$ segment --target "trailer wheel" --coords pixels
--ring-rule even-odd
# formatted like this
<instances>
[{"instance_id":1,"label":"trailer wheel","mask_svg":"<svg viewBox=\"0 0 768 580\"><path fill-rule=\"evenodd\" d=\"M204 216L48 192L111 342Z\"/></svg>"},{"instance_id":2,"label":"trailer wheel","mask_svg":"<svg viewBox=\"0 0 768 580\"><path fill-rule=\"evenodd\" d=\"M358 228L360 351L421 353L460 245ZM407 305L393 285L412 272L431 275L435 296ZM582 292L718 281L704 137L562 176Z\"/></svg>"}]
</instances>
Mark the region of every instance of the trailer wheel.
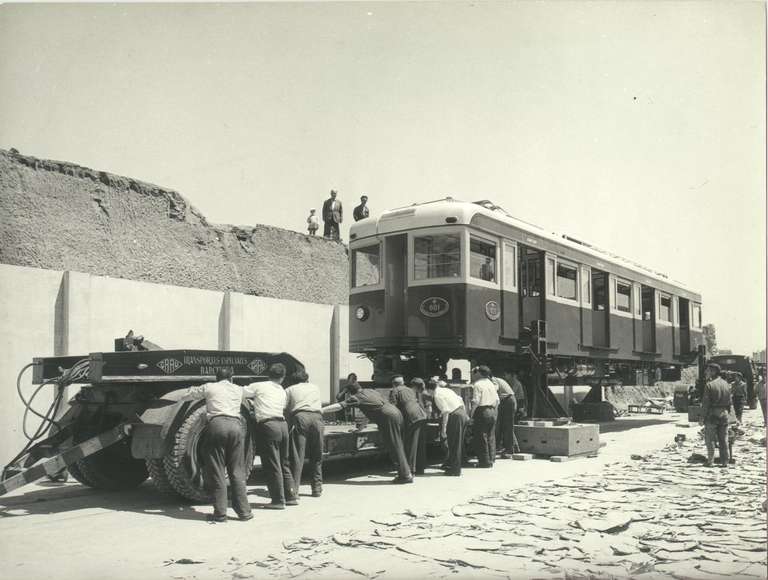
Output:
<instances>
[{"instance_id":1,"label":"trailer wheel","mask_svg":"<svg viewBox=\"0 0 768 580\"><path fill-rule=\"evenodd\" d=\"M154 486L160 493L170 495L176 495L176 491L171 484L165 470L163 459L146 459L146 466L150 477Z\"/></svg>"},{"instance_id":2,"label":"trailer wheel","mask_svg":"<svg viewBox=\"0 0 768 580\"><path fill-rule=\"evenodd\" d=\"M69 467L70 471L75 479L89 487L106 490L124 490L137 487L149 477L144 461L133 458L130 452L130 447L127 441L121 441L96 453L78 461Z\"/></svg>"},{"instance_id":3,"label":"trailer wheel","mask_svg":"<svg viewBox=\"0 0 768 580\"><path fill-rule=\"evenodd\" d=\"M206 425L206 407L202 405L192 411L187 415L174 435L174 440L170 451L163 461L164 471L170 485L178 494L187 499L198 502L205 502L210 500L210 496L204 488L202 474L201 436ZM250 428L246 434L246 480L252 469L254 453Z\"/></svg>"}]
</instances>

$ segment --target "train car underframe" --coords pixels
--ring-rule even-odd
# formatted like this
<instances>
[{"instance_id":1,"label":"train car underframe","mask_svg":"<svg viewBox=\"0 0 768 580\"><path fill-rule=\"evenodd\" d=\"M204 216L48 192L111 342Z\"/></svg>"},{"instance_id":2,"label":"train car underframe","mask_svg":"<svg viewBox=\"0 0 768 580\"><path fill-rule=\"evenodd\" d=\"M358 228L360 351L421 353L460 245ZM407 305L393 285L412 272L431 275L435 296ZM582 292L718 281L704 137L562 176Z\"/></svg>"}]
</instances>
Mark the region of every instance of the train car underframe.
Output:
<instances>
[{"instance_id":1,"label":"train car underframe","mask_svg":"<svg viewBox=\"0 0 768 580\"><path fill-rule=\"evenodd\" d=\"M450 360L468 360L471 366L488 365L498 377L513 371L517 373L526 391L526 412L528 417L546 418L568 416L569 412L563 408L549 386L588 386L592 388L584 398L584 402L597 403L603 402L603 390L607 387L622 385L651 385L660 380L679 380L682 365L662 365L653 361L630 361L545 355L537 354L528 349L522 354L467 349L456 351L443 351L411 350L407 351L387 350L366 353L374 368L373 379L376 386L389 387L393 375L402 374L407 381L415 377L428 378L434 376L451 376L448 364Z\"/></svg>"}]
</instances>

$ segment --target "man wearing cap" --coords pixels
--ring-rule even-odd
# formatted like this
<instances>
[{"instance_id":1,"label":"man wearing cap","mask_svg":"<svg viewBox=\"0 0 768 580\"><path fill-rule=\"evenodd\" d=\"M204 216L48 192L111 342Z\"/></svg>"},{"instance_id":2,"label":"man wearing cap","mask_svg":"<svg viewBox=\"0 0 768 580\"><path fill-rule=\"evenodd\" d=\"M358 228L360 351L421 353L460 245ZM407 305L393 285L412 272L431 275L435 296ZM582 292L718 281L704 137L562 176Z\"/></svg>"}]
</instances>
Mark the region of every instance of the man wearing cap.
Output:
<instances>
[{"instance_id":1,"label":"man wearing cap","mask_svg":"<svg viewBox=\"0 0 768 580\"><path fill-rule=\"evenodd\" d=\"M331 190L329 199L324 202L322 211L324 223L324 237L329 239L340 240L340 227L343 217L343 211L341 201L337 200L337 191Z\"/></svg>"},{"instance_id":2,"label":"man wearing cap","mask_svg":"<svg viewBox=\"0 0 768 580\"><path fill-rule=\"evenodd\" d=\"M320 497L322 493L322 483L323 479L322 470L324 427L320 390L317 386L309 382L309 375L302 369L294 375L295 384L286 388L286 406L285 411L290 423L290 457L291 471L296 489L296 496L297 500L306 455L308 457L312 497Z\"/></svg>"},{"instance_id":3,"label":"man wearing cap","mask_svg":"<svg viewBox=\"0 0 768 580\"><path fill-rule=\"evenodd\" d=\"M241 411L244 394L243 388L231 382L232 368L218 368L216 372L216 382L188 388L184 398L192 400L205 399L207 424L204 431L205 435L202 439L203 463L203 478L206 489L213 498L213 514L206 517L208 521L214 523L223 523L227 521L227 474L232 492L232 505L240 520L247 521L253 517L247 497L246 484L246 473L250 471L250 466L245 466L246 430Z\"/></svg>"},{"instance_id":4,"label":"man wearing cap","mask_svg":"<svg viewBox=\"0 0 768 580\"><path fill-rule=\"evenodd\" d=\"M742 417L744 405L747 397L747 385L743 378L743 375L738 371L731 386L732 402L735 414L738 421L740 424L742 421Z\"/></svg>"},{"instance_id":5,"label":"man wearing cap","mask_svg":"<svg viewBox=\"0 0 768 580\"><path fill-rule=\"evenodd\" d=\"M348 397L343 401L324 407L323 413L335 412L341 409L353 407L359 408L368 419L377 425L384 444L398 465L398 474L391 483L400 484L413 483L413 477L405 452L402 439L403 417L398 408L386 401L376 389L362 388L357 382L347 385L346 389L349 393Z\"/></svg>"},{"instance_id":6,"label":"man wearing cap","mask_svg":"<svg viewBox=\"0 0 768 580\"><path fill-rule=\"evenodd\" d=\"M353 211L353 217L356 222L369 217L369 209L366 204L367 204L368 198L365 194L360 199L361 202L360 205L356 206Z\"/></svg>"},{"instance_id":7,"label":"man wearing cap","mask_svg":"<svg viewBox=\"0 0 768 580\"><path fill-rule=\"evenodd\" d=\"M445 476L460 476L462 467L464 446L464 433L469 419L467 415L462 398L435 377L426 382L425 394L432 399L433 404L441 414L441 439L447 443L447 458L445 464Z\"/></svg>"},{"instance_id":8,"label":"man wearing cap","mask_svg":"<svg viewBox=\"0 0 768 580\"><path fill-rule=\"evenodd\" d=\"M426 452L423 428L427 420L426 413L419 403L417 395L413 388L407 387L401 375L395 375L392 379L392 388L389 395L389 401L400 410L404 420L404 448L411 472L416 475L424 475L424 463ZM412 387L423 389L424 383L422 379L416 378L411 381Z\"/></svg>"},{"instance_id":9,"label":"man wearing cap","mask_svg":"<svg viewBox=\"0 0 768 580\"><path fill-rule=\"evenodd\" d=\"M714 462L714 452L715 440L717 440L720 454L720 467L728 468L729 462L728 439L728 416L732 403L730 386L720 375L721 371L720 366L715 363L711 363L706 366L705 376L708 381L703 388L700 424L705 426L705 439L708 456L706 467L712 467Z\"/></svg>"},{"instance_id":10,"label":"man wearing cap","mask_svg":"<svg viewBox=\"0 0 768 580\"><path fill-rule=\"evenodd\" d=\"M281 363L274 363L267 370L268 381L252 383L244 388L246 396L253 397L254 414L257 422L256 428L262 465L272 502L263 507L270 509L285 509L286 505L298 505L296 489L291 470L290 457L290 444L288 428L284 415L286 404L286 394L282 386L286 375L286 367Z\"/></svg>"},{"instance_id":11,"label":"man wearing cap","mask_svg":"<svg viewBox=\"0 0 768 580\"><path fill-rule=\"evenodd\" d=\"M495 425L497 417L497 409L499 402L496 385L490 380L491 372L489 367L482 365L472 369L473 390L471 407L472 425L472 437L473 447L478 459L478 466L482 468L491 468L495 460Z\"/></svg>"}]
</instances>

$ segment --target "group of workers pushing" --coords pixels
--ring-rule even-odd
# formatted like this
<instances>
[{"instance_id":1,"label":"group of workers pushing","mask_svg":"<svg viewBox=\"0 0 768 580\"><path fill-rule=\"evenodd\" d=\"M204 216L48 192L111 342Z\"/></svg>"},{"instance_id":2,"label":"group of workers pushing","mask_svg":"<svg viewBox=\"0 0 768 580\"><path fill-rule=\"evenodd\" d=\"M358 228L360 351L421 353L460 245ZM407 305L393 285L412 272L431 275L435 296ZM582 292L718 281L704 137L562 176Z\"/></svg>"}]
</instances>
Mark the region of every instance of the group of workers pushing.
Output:
<instances>
[{"instance_id":1,"label":"group of workers pushing","mask_svg":"<svg viewBox=\"0 0 768 580\"><path fill-rule=\"evenodd\" d=\"M426 381L415 377L407 387L402 376L394 375L388 400L377 389L363 388L352 374L334 404L322 407L320 389L311 382L303 369L288 378L284 364L276 363L267 369L268 380L241 387L231 382L232 370L225 368L217 370L216 382L189 388L186 395L187 399L205 399L207 422L203 446L203 478L205 487L213 499L213 514L208 516L208 522L227 522L227 475L232 495L232 506L240 520L247 521L253 517L246 493L247 470L245 463L246 429L240 410L244 398L251 399L256 425L255 437L271 500L264 508L282 509L299 504L298 491L306 458L308 462L312 497L322 496L322 468L324 428L323 414L357 408L379 428L382 443L397 466L398 475L391 481L396 484L413 484L414 475L423 475L426 464L425 424L433 413L440 417L440 435L446 455L442 468L447 476L459 476L469 454L464 445L466 426L472 425L471 446L478 459L478 467L491 468L496 460L498 439L503 459L516 450L513 427L518 410L518 397L524 397L523 388L514 373L508 375L510 380L492 376L489 366L479 366L472 369L472 394L469 416L462 398L436 376Z\"/></svg>"}]
</instances>

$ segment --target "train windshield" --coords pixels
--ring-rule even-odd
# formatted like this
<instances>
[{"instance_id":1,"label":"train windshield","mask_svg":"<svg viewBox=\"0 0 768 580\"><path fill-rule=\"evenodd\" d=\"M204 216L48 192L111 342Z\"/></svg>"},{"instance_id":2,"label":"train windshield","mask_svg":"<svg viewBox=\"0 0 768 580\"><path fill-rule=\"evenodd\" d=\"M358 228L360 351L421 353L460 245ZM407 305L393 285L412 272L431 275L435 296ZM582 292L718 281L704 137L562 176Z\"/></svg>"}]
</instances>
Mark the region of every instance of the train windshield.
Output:
<instances>
[{"instance_id":1,"label":"train windshield","mask_svg":"<svg viewBox=\"0 0 768 580\"><path fill-rule=\"evenodd\" d=\"M434 278L459 277L461 273L461 246L459 234L438 234L440 235L419 236L414 238L414 271L413 275L415 280L421 280Z\"/></svg>"},{"instance_id":2,"label":"train windshield","mask_svg":"<svg viewBox=\"0 0 768 580\"><path fill-rule=\"evenodd\" d=\"M375 285L380 284L380 244L373 245L353 250L352 254L353 276L353 287L359 287Z\"/></svg>"}]
</instances>

